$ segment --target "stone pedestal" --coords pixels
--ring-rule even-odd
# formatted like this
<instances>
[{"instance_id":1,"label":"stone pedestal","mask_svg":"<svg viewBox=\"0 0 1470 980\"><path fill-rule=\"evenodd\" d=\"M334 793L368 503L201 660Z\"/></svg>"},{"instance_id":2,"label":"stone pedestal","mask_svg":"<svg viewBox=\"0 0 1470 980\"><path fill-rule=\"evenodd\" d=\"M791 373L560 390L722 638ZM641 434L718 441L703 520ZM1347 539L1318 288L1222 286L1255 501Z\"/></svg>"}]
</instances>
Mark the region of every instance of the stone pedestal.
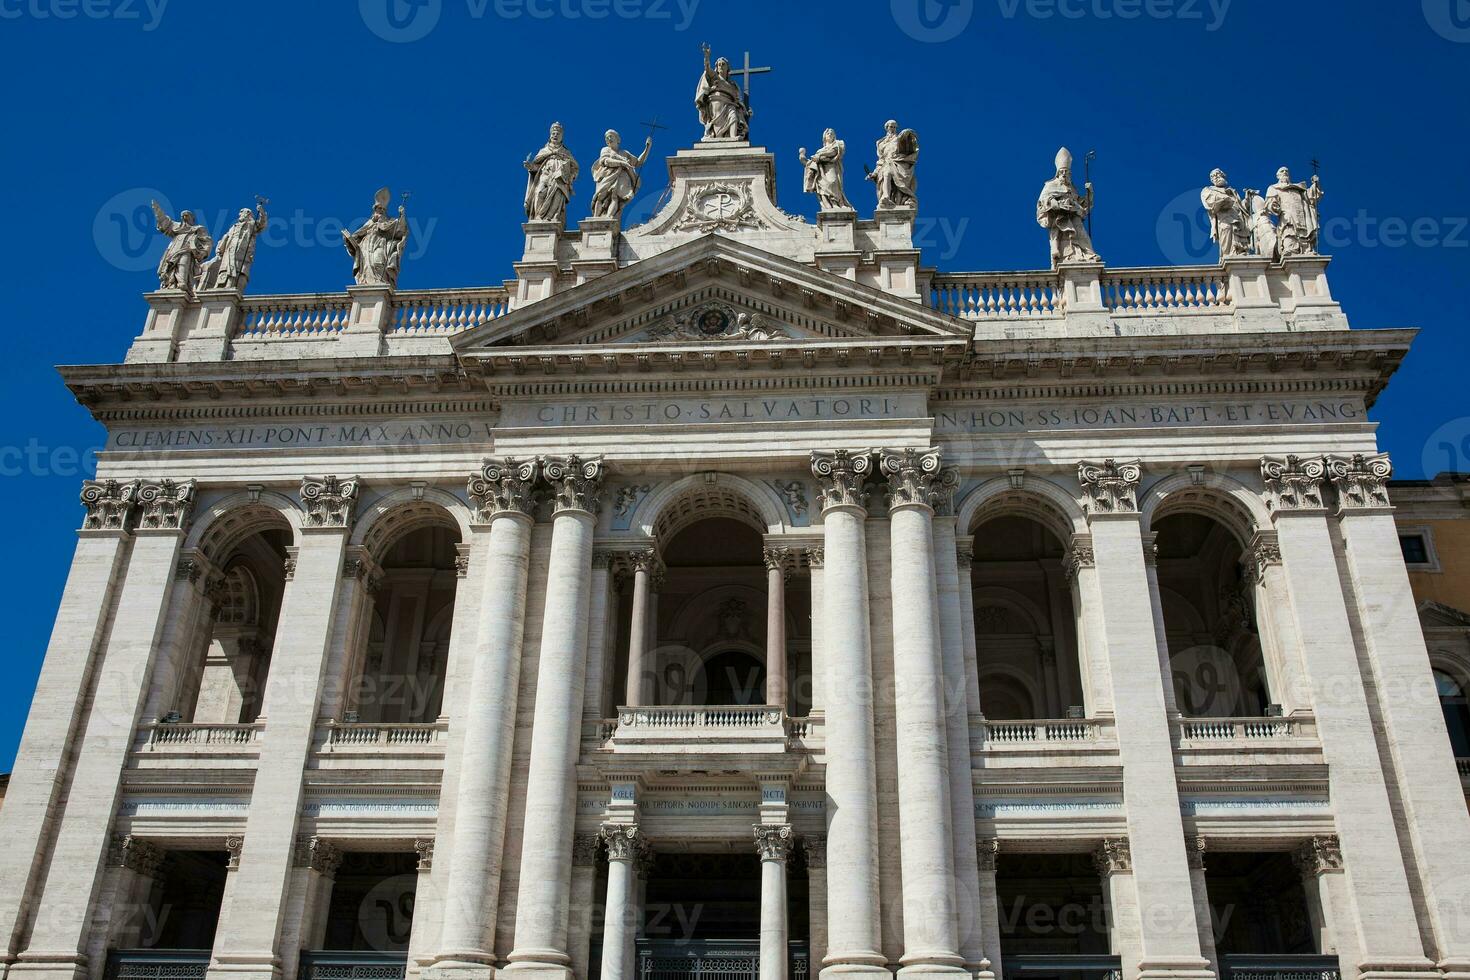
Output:
<instances>
[{"instance_id":1,"label":"stone pedestal","mask_svg":"<svg viewBox=\"0 0 1470 980\"><path fill-rule=\"evenodd\" d=\"M856 243L856 211L849 209L819 211L816 217L818 229L818 240L815 250L816 264L824 270L851 280L856 279L858 265L861 259L861 252Z\"/></svg>"},{"instance_id":2,"label":"stone pedestal","mask_svg":"<svg viewBox=\"0 0 1470 980\"><path fill-rule=\"evenodd\" d=\"M182 362L221 361L226 359L231 339L241 320L241 291L232 289L200 290L196 313L178 350L177 359Z\"/></svg>"},{"instance_id":3,"label":"stone pedestal","mask_svg":"<svg viewBox=\"0 0 1470 980\"><path fill-rule=\"evenodd\" d=\"M338 355L345 357L377 356L385 352L384 335L391 329L393 289L385 285L348 286L347 291L352 301L348 324L338 339Z\"/></svg>"},{"instance_id":4,"label":"stone pedestal","mask_svg":"<svg viewBox=\"0 0 1470 980\"><path fill-rule=\"evenodd\" d=\"M1268 274L1270 259L1264 256L1247 255L1222 257L1221 266L1232 303L1237 329L1244 333L1285 328L1279 314L1278 300L1272 296Z\"/></svg>"},{"instance_id":5,"label":"stone pedestal","mask_svg":"<svg viewBox=\"0 0 1470 980\"><path fill-rule=\"evenodd\" d=\"M885 291L899 297L916 301L922 301L918 288L918 267L921 253L913 244L913 228L916 211L912 208L878 208L874 215L877 226L877 244L873 251L873 258L878 267L879 287Z\"/></svg>"},{"instance_id":6,"label":"stone pedestal","mask_svg":"<svg viewBox=\"0 0 1470 980\"><path fill-rule=\"evenodd\" d=\"M543 221L528 221L522 225L525 238L525 245L522 259L513 265L516 275L516 285L513 305L518 308L548 297L556 291L559 268L558 258L564 227L561 222Z\"/></svg>"},{"instance_id":7,"label":"stone pedestal","mask_svg":"<svg viewBox=\"0 0 1470 980\"><path fill-rule=\"evenodd\" d=\"M125 356L125 363L147 363L168 362L175 359L180 344L189 328L191 320L195 317L197 308L193 300L181 290L171 289L147 293L143 296L150 307L143 331L133 342Z\"/></svg>"},{"instance_id":8,"label":"stone pedestal","mask_svg":"<svg viewBox=\"0 0 1470 980\"><path fill-rule=\"evenodd\" d=\"M1060 297L1065 309L1070 330L1105 334L1111 331L1109 313L1103 303L1100 280L1105 265L1100 261L1073 261L1060 263L1056 270L1059 279Z\"/></svg>"},{"instance_id":9,"label":"stone pedestal","mask_svg":"<svg viewBox=\"0 0 1470 980\"><path fill-rule=\"evenodd\" d=\"M586 217L579 222L580 240L577 251L577 258L571 262L577 285L617 270L617 253L621 220L617 217Z\"/></svg>"}]
</instances>

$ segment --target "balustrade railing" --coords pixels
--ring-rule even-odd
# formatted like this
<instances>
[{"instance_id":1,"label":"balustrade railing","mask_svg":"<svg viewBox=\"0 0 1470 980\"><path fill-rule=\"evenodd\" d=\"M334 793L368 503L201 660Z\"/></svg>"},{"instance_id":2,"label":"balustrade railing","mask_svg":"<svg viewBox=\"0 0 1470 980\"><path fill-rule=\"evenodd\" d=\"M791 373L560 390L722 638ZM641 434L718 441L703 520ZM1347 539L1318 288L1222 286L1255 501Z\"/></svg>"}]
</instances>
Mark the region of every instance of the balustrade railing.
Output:
<instances>
[{"instance_id":1,"label":"balustrade railing","mask_svg":"<svg viewBox=\"0 0 1470 980\"><path fill-rule=\"evenodd\" d=\"M446 725L438 723L379 724L372 723L330 722L326 727L326 749L360 747L381 747L428 746L443 740L447 732Z\"/></svg>"},{"instance_id":2,"label":"balustrade railing","mask_svg":"<svg viewBox=\"0 0 1470 980\"><path fill-rule=\"evenodd\" d=\"M1295 954L1237 954L1220 956L1220 980L1341 980L1341 971L1338 957L1327 955Z\"/></svg>"},{"instance_id":3,"label":"balustrade railing","mask_svg":"<svg viewBox=\"0 0 1470 980\"><path fill-rule=\"evenodd\" d=\"M245 297L241 302L241 320L235 336L237 340L309 339L331 336L341 332L348 325L352 305L350 296L343 294L274 295Z\"/></svg>"},{"instance_id":4,"label":"balustrade railing","mask_svg":"<svg viewBox=\"0 0 1470 980\"><path fill-rule=\"evenodd\" d=\"M637 980L760 980L760 941L756 939L710 940L662 940L636 939L635 944L637 963ZM789 954L787 975L792 980L810 980L810 954L808 944L803 941L792 941L788 943ZM600 955L593 959L593 975L600 973ZM600 953L600 944L594 944L593 953Z\"/></svg>"},{"instance_id":5,"label":"balustrade railing","mask_svg":"<svg viewBox=\"0 0 1470 980\"><path fill-rule=\"evenodd\" d=\"M1005 976L1017 980L1121 980L1121 957L1102 954L1035 954L1006 956L1002 959L1002 971Z\"/></svg>"},{"instance_id":6,"label":"balustrade railing","mask_svg":"<svg viewBox=\"0 0 1470 980\"><path fill-rule=\"evenodd\" d=\"M1064 312L1065 305L1057 274L1049 271L1014 273L935 274L931 282L931 303L934 308L959 318L980 320L993 319L1018 319L1057 316Z\"/></svg>"},{"instance_id":7,"label":"balustrade railing","mask_svg":"<svg viewBox=\"0 0 1470 980\"><path fill-rule=\"evenodd\" d=\"M982 737L986 743L1013 744L1080 742L1098 739L1100 727L1098 719L1057 719L1051 720L987 721L980 724Z\"/></svg>"},{"instance_id":8,"label":"balustrade railing","mask_svg":"<svg viewBox=\"0 0 1470 980\"><path fill-rule=\"evenodd\" d=\"M778 725L782 722L783 712L776 706L642 706L619 708L618 727L649 730L670 729L747 729L766 728Z\"/></svg>"},{"instance_id":9,"label":"balustrade railing","mask_svg":"<svg viewBox=\"0 0 1470 980\"><path fill-rule=\"evenodd\" d=\"M104 969L105 980L204 980L211 958L211 950L135 949L114 949L108 951Z\"/></svg>"},{"instance_id":10,"label":"balustrade railing","mask_svg":"<svg viewBox=\"0 0 1470 980\"><path fill-rule=\"evenodd\" d=\"M391 334L407 336L448 335L476 327L508 313L509 295L502 286L472 289L398 291L393 296L393 314Z\"/></svg>"},{"instance_id":11,"label":"balustrade railing","mask_svg":"<svg viewBox=\"0 0 1470 980\"><path fill-rule=\"evenodd\" d=\"M300 980L402 980L406 975L407 952L351 951L314 951L302 950L297 975Z\"/></svg>"},{"instance_id":12,"label":"balustrade railing","mask_svg":"<svg viewBox=\"0 0 1470 980\"><path fill-rule=\"evenodd\" d=\"M1100 280L1103 306L1115 314L1135 314L1201 312L1220 313L1230 308L1227 278L1218 266L1104 270Z\"/></svg>"},{"instance_id":13,"label":"balustrade railing","mask_svg":"<svg viewBox=\"0 0 1470 980\"><path fill-rule=\"evenodd\" d=\"M1462 757L1456 757L1456 763L1459 774L1463 777L1470 777L1470 758Z\"/></svg>"},{"instance_id":14,"label":"balustrade railing","mask_svg":"<svg viewBox=\"0 0 1470 980\"><path fill-rule=\"evenodd\" d=\"M249 747L258 741L263 727L259 724L209 724L161 722L143 726L140 730L144 747L149 750L169 748L201 746L220 747Z\"/></svg>"},{"instance_id":15,"label":"balustrade railing","mask_svg":"<svg viewBox=\"0 0 1470 980\"><path fill-rule=\"evenodd\" d=\"M1259 717L1255 718L1195 718L1183 719L1177 722L1180 736L1185 741L1258 741L1291 738L1303 734L1303 725L1296 718L1274 717Z\"/></svg>"}]
</instances>

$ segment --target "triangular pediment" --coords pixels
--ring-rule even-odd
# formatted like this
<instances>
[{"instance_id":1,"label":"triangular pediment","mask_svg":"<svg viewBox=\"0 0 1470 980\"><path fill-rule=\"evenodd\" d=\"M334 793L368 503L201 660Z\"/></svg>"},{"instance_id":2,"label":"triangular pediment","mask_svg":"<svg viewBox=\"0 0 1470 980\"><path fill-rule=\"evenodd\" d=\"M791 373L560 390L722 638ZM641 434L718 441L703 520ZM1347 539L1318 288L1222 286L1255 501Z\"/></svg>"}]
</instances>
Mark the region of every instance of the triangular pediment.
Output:
<instances>
[{"instance_id":1,"label":"triangular pediment","mask_svg":"<svg viewBox=\"0 0 1470 980\"><path fill-rule=\"evenodd\" d=\"M713 233L635 264L559 292L452 338L459 354L504 347L647 344L674 345L799 345L812 342L890 338L943 341L968 340L972 330L959 320L915 302Z\"/></svg>"},{"instance_id":2,"label":"triangular pediment","mask_svg":"<svg viewBox=\"0 0 1470 980\"><path fill-rule=\"evenodd\" d=\"M1470 615L1456 608L1434 600L1425 600L1418 605L1418 612L1422 627L1426 629L1437 628L1459 629L1470 628Z\"/></svg>"}]
</instances>

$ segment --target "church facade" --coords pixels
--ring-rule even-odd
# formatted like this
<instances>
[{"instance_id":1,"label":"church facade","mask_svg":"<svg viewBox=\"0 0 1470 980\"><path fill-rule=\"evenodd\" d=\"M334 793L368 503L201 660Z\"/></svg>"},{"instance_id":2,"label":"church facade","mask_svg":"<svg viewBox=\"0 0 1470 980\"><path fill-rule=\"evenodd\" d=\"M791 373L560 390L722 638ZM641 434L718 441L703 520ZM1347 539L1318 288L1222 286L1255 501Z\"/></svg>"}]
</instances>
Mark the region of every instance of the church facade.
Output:
<instances>
[{"instance_id":1,"label":"church facade","mask_svg":"<svg viewBox=\"0 0 1470 980\"><path fill-rule=\"evenodd\" d=\"M878 145L872 218L849 204L836 134L802 162L821 209L812 223L776 206L774 156L749 142L748 105L725 63L707 64L698 95L705 138L670 157L667 201L645 224L621 227L643 165L611 132L593 170L595 214L567 227L567 201L580 169L559 131L527 163L525 250L504 286L409 291L395 287L407 223L381 191L371 220L343 239L358 283L341 293L245 294L261 213L246 212L216 247L188 215L157 217L170 242L143 328L121 364L63 367L64 382L108 432L21 749L0 817L0 939L11 980L363 978L808 978L816 973L993 978L1429 978L1470 976L1470 822L1386 488L1392 470L1365 413L1407 351L1413 331L1351 328L1314 246L1318 186L1281 182L1266 199L1240 200L1219 175L1203 193L1223 255L1215 266L1112 269L1093 248L1065 150L1037 205L1054 264L1036 272L966 273L931 269L914 243L919 138L891 123Z\"/></svg>"}]
</instances>

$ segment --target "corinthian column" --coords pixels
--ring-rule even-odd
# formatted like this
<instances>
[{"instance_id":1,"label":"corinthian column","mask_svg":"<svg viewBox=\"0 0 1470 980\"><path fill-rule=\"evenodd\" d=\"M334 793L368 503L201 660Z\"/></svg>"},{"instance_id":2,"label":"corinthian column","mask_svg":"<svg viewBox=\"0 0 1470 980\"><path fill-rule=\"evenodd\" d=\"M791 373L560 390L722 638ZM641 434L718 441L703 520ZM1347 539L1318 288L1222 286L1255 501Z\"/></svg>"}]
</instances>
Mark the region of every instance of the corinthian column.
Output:
<instances>
[{"instance_id":1,"label":"corinthian column","mask_svg":"<svg viewBox=\"0 0 1470 980\"><path fill-rule=\"evenodd\" d=\"M871 470L871 455L837 451L812 453L811 468L820 485L824 533L823 625L825 668L827 763L828 950L823 962L823 976L833 978L841 974L888 972L881 944L878 879L877 798L865 532L866 511L863 484Z\"/></svg>"},{"instance_id":2,"label":"corinthian column","mask_svg":"<svg viewBox=\"0 0 1470 980\"><path fill-rule=\"evenodd\" d=\"M489 552L477 647L459 750L466 759L459 776L451 863L445 896L440 947L433 964L434 970L486 978L493 976L492 922L498 899L514 722L521 669L534 486L540 469L537 461L486 460L479 475L469 479L468 492L477 505L476 522L490 524Z\"/></svg>"},{"instance_id":3,"label":"corinthian column","mask_svg":"<svg viewBox=\"0 0 1470 980\"><path fill-rule=\"evenodd\" d=\"M765 703L779 707L784 712L787 707L787 657L785 619L785 583L791 566L792 554L788 548L765 548L763 556L767 571L767 585L766 686Z\"/></svg>"},{"instance_id":4,"label":"corinthian column","mask_svg":"<svg viewBox=\"0 0 1470 980\"><path fill-rule=\"evenodd\" d=\"M887 495L890 514L893 645L904 940L899 976L956 975L964 971L958 950L948 746L943 679L942 636L939 622L932 522L940 472L940 451L905 449L880 453L879 467L888 480Z\"/></svg>"},{"instance_id":5,"label":"corinthian column","mask_svg":"<svg viewBox=\"0 0 1470 980\"><path fill-rule=\"evenodd\" d=\"M636 865L647 856L647 844L637 825L603 824L599 834L607 846L608 869L600 976L606 980L632 980L634 969L633 943L637 917L636 889L637 885Z\"/></svg>"},{"instance_id":6,"label":"corinthian column","mask_svg":"<svg viewBox=\"0 0 1470 980\"><path fill-rule=\"evenodd\" d=\"M792 844L792 831L789 824L759 825L754 827L755 846L761 862L761 904L759 934L759 980L786 980L788 974L789 934L787 899L787 860Z\"/></svg>"},{"instance_id":7,"label":"corinthian column","mask_svg":"<svg viewBox=\"0 0 1470 980\"><path fill-rule=\"evenodd\" d=\"M648 703L652 686L649 682L647 662L650 636L654 633L651 580L658 563L657 553L651 548L629 554L628 560L633 570L632 600L624 704L633 707L642 706Z\"/></svg>"},{"instance_id":8,"label":"corinthian column","mask_svg":"<svg viewBox=\"0 0 1470 980\"><path fill-rule=\"evenodd\" d=\"M584 692L593 535L603 474L603 461L572 456L543 459L543 474L554 494L554 511L528 772L514 944L506 971L527 976L539 974L560 979L571 977L567 938L575 806L575 776Z\"/></svg>"}]
</instances>

